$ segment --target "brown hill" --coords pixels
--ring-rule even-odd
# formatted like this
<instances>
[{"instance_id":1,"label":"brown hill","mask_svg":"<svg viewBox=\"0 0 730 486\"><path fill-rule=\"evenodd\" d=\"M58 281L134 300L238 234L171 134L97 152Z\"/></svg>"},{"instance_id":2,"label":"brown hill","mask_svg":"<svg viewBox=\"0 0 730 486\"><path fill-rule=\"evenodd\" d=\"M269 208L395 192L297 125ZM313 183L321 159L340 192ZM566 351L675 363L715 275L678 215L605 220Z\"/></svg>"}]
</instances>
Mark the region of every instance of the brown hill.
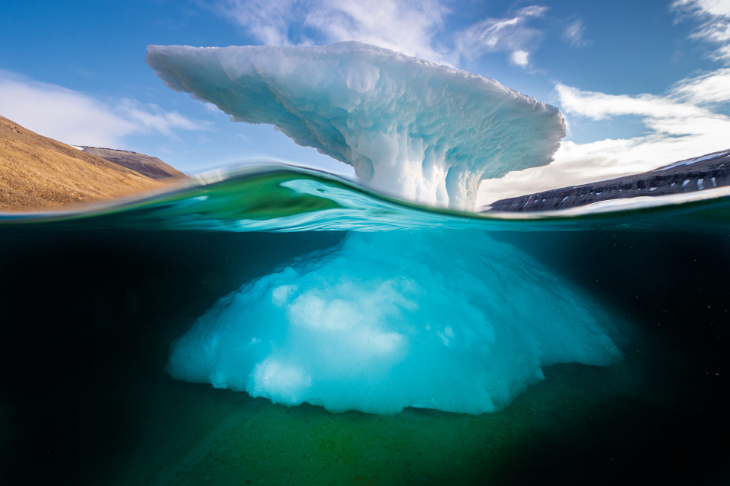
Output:
<instances>
[{"instance_id":1,"label":"brown hill","mask_svg":"<svg viewBox=\"0 0 730 486\"><path fill-rule=\"evenodd\" d=\"M152 179L161 179L185 177L185 174L175 169L158 158L130 151L93 147L81 146L84 152L99 157L135 171Z\"/></svg>"},{"instance_id":2,"label":"brown hill","mask_svg":"<svg viewBox=\"0 0 730 486\"><path fill-rule=\"evenodd\" d=\"M59 142L39 135L5 118L0 115L0 211L28 211L57 209L61 206L76 203L104 200L160 188L166 184L112 162Z\"/></svg>"}]
</instances>

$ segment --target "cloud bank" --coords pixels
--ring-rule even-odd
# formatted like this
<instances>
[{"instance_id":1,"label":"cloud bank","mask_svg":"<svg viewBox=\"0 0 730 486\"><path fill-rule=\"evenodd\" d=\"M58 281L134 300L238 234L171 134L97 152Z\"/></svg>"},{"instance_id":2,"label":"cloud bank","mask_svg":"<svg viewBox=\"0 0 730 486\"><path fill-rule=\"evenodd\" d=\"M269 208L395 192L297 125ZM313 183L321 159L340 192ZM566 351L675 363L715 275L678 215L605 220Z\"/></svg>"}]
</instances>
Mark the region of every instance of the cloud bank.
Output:
<instances>
[{"instance_id":1,"label":"cloud bank","mask_svg":"<svg viewBox=\"0 0 730 486\"><path fill-rule=\"evenodd\" d=\"M70 144L120 148L124 147L123 137L133 134L155 133L173 137L177 130L197 130L206 128L205 124L191 120L176 112L167 111L154 104L143 104L133 99L125 98L103 102L85 94L55 85L35 81L4 71L0 71L0 115L42 135Z\"/></svg>"},{"instance_id":2,"label":"cloud bank","mask_svg":"<svg viewBox=\"0 0 730 486\"><path fill-rule=\"evenodd\" d=\"M399 0L363 0L356 2L345 0L284 0L276 2L257 0L218 0L205 5L220 15L244 27L246 31L263 44L278 46L324 44L354 40L390 49L441 64L457 66L461 58L473 59L488 53L506 53L511 64L525 68L530 65L530 57L540 43L543 31L529 25L532 20L544 17L548 7L536 5L525 7L503 18L487 18L455 33L445 29L446 18L453 12L443 3L437 0L424 0L418 3ZM583 34L581 30L573 35Z\"/></svg>"},{"instance_id":3,"label":"cloud bank","mask_svg":"<svg viewBox=\"0 0 730 486\"><path fill-rule=\"evenodd\" d=\"M222 0L207 4L212 10L242 26L262 44L277 46L323 44L354 40L390 49L443 64L451 64L454 60L453 54L435 45L434 38L437 32L442 30L448 9L437 0L424 0L420 2L408 2L397 0L362 0L355 2L344 0L283 0L274 2L265 0Z\"/></svg>"}]
</instances>

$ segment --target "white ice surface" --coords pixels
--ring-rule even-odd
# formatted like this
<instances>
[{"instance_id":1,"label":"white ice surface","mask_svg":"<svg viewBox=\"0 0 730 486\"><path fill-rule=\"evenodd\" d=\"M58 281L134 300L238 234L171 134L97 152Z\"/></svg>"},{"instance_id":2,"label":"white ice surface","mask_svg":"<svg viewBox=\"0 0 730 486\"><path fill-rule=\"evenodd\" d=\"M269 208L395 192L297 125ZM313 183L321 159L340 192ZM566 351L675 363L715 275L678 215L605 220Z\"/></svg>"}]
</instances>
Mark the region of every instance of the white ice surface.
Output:
<instances>
[{"instance_id":1,"label":"white ice surface","mask_svg":"<svg viewBox=\"0 0 730 486\"><path fill-rule=\"evenodd\" d=\"M496 81L403 55L393 51L355 42L346 42L327 46L288 47L253 46L218 48L198 48L183 46L148 46L147 62L170 88L214 104L237 121L272 124L300 145L313 147L322 153L353 166L357 175L365 185L383 193L421 203L468 210L474 209L479 182L484 178L500 177L511 171L548 164L566 130L558 109L504 87Z\"/></svg>"}]
</instances>

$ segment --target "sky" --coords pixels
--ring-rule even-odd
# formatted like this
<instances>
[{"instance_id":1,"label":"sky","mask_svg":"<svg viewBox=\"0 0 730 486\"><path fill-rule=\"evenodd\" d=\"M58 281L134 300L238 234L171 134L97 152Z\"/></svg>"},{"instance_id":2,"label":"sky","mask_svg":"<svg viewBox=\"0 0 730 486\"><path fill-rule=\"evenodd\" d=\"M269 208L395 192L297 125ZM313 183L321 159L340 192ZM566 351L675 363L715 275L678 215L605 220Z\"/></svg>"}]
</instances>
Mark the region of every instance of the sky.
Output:
<instances>
[{"instance_id":1,"label":"sky","mask_svg":"<svg viewBox=\"0 0 730 486\"><path fill-rule=\"evenodd\" d=\"M125 0L26 1L0 0L0 114L38 133L70 144L126 149L155 156L189 174L239 162L276 159L353 176L352 168L293 142L271 126L234 123L216 108L167 89L143 61L149 44L207 46L250 45L322 45L349 39L369 43L495 79L504 85L562 109L569 133L549 166L510 173L503 178L483 181L477 205L507 197L642 172L679 160L730 148L730 0L555 1L339 0Z\"/></svg>"}]
</instances>

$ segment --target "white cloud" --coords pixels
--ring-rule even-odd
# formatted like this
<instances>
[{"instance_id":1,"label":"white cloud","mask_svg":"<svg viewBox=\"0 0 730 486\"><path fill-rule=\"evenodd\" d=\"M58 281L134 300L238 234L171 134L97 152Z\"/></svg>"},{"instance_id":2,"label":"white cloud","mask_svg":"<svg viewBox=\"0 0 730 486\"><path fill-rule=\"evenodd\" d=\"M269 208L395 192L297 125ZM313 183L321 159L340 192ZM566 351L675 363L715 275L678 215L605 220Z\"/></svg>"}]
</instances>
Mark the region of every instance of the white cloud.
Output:
<instances>
[{"instance_id":1,"label":"white cloud","mask_svg":"<svg viewBox=\"0 0 730 486\"><path fill-rule=\"evenodd\" d=\"M394 0L361 0L357 2L346 0L329 0L321 4L320 8L313 9L306 17L305 26L316 28L325 35L329 42L355 40L395 50L410 55L442 63L448 63L450 59L444 50L438 50L433 47L433 34L443 26L443 18L447 11L437 0L424 0L417 2L409 2Z\"/></svg>"},{"instance_id":2,"label":"white cloud","mask_svg":"<svg viewBox=\"0 0 730 486\"><path fill-rule=\"evenodd\" d=\"M568 24L563 31L562 38L569 43L570 47L578 48L586 46L590 44L590 41L585 40L583 37L585 30L582 19L576 19Z\"/></svg>"},{"instance_id":3,"label":"white cloud","mask_svg":"<svg viewBox=\"0 0 730 486\"><path fill-rule=\"evenodd\" d=\"M512 18L488 18L457 34L456 39L456 44L458 52L470 59L476 58L488 52L505 52L510 53L510 62L521 67L529 66L529 55L542 35L541 31L527 26L529 19L543 17L548 7L538 6L531 6L519 10Z\"/></svg>"},{"instance_id":4,"label":"white cloud","mask_svg":"<svg viewBox=\"0 0 730 486\"><path fill-rule=\"evenodd\" d=\"M280 1L252 0L221 0L211 5L215 11L243 26L260 42L270 45L329 43L352 40L363 42L398 51L410 55L445 64L453 63L453 55L445 49L434 47L434 34L443 27L444 17L448 10L437 0L425 0L418 2L409 2L401 0L361 0L357 2L346 0L286 0Z\"/></svg>"},{"instance_id":5,"label":"white cloud","mask_svg":"<svg viewBox=\"0 0 730 486\"><path fill-rule=\"evenodd\" d=\"M675 99L681 100L700 105L711 103L721 103L730 101L730 69L726 68L698 77L685 80L677 84L672 90L672 94Z\"/></svg>"},{"instance_id":6,"label":"white cloud","mask_svg":"<svg viewBox=\"0 0 730 486\"><path fill-rule=\"evenodd\" d=\"M730 61L730 17L730 0L675 0L671 5L672 10L677 13L677 22L691 17L701 22L692 35L692 37L715 45L715 50L712 57L718 60Z\"/></svg>"},{"instance_id":7,"label":"white cloud","mask_svg":"<svg viewBox=\"0 0 730 486\"><path fill-rule=\"evenodd\" d=\"M289 45L288 31L290 23L296 19L298 13L295 8L299 2L295 0L226 0L214 3L210 7L219 14L231 18L239 24L247 28L250 33L256 38L267 45L276 45L280 46Z\"/></svg>"},{"instance_id":8,"label":"white cloud","mask_svg":"<svg viewBox=\"0 0 730 486\"><path fill-rule=\"evenodd\" d=\"M176 112L168 112L153 104L143 104L127 98L105 103L87 95L55 85L38 82L4 71L0 71L0 115L42 135L70 144L120 148L124 147L123 136L140 133L159 133L165 135L173 135L175 130L192 130L205 129L205 125L193 121Z\"/></svg>"},{"instance_id":9,"label":"white cloud","mask_svg":"<svg viewBox=\"0 0 730 486\"><path fill-rule=\"evenodd\" d=\"M519 50L512 52L510 58L512 63L521 67L525 67L529 65L529 52L522 50Z\"/></svg>"},{"instance_id":10,"label":"white cloud","mask_svg":"<svg viewBox=\"0 0 730 486\"><path fill-rule=\"evenodd\" d=\"M722 69L715 72L686 80L674 86L663 96L644 94L636 96L616 95L585 91L559 84L556 87L562 109L567 116L593 120L603 120L621 116L639 116L648 130L648 134L627 139L610 139L581 144L564 141L555 156L555 161L548 166L511 173L501 179L484 181L480 187L477 205L481 205L500 199L551 189L598 181L630 174L648 171L672 162L730 148L730 117L720 111L722 104L730 101L730 69Z\"/></svg>"},{"instance_id":11,"label":"white cloud","mask_svg":"<svg viewBox=\"0 0 730 486\"><path fill-rule=\"evenodd\" d=\"M636 96L622 95L608 95L603 93L583 91L557 83L556 88L563 112L567 114L575 114L595 120L601 120L620 115L636 115L646 117L647 120L683 117L691 117L706 113L708 111L691 103L679 103L671 97L664 97L646 94Z\"/></svg>"},{"instance_id":12,"label":"white cloud","mask_svg":"<svg viewBox=\"0 0 730 486\"><path fill-rule=\"evenodd\" d=\"M445 20L450 11L442 0L423 0L416 2L404 0L294 0L214 0L209 4L204 4L219 14L246 28L247 32L264 44L281 46L293 44L308 45L353 40L372 44L442 64L457 65L461 55L472 60L486 53L505 52L512 64L528 68L530 56L542 36L542 31L527 25L530 19L544 17L547 7L534 5L523 8L508 18L490 18L483 20L456 34L446 32L444 28ZM581 26L574 35L583 35ZM454 48L445 47L453 40ZM583 42L576 37L575 43Z\"/></svg>"},{"instance_id":13,"label":"white cloud","mask_svg":"<svg viewBox=\"0 0 730 486\"><path fill-rule=\"evenodd\" d=\"M713 16L730 16L730 0L675 0L670 7L681 14L697 15L706 14Z\"/></svg>"},{"instance_id":14,"label":"white cloud","mask_svg":"<svg viewBox=\"0 0 730 486\"><path fill-rule=\"evenodd\" d=\"M155 104L143 104L135 100L124 98L118 102L115 110L119 115L133 123L137 132L158 132L164 135L173 135L175 129L192 130L197 130L204 129L205 125L193 121L176 112L169 112L164 110Z\"/></svg>"}]
</instances>

